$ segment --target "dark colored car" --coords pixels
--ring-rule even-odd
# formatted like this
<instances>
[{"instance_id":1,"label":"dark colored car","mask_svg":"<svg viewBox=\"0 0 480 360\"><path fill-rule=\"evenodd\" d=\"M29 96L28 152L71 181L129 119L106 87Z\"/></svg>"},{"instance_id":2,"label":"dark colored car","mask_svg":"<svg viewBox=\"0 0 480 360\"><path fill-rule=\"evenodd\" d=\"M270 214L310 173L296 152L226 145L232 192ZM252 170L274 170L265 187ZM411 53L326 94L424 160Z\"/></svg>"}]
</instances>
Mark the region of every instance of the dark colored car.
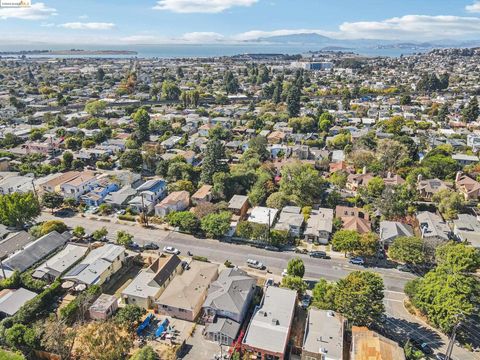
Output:
<instances>
[{"instance_id":1,"label":"dark colored car","mask_svg":"<svg viewBox=\"0 0 480 360\"><path fill-rule=\"evenodd\" d=\"M429 355L433 354L433 349L426 343L421 341L421 340L413 338L410 338L409 341L412 345L423 352L424 354Z\"/></svg>"},{"instance_id":2,"label":"dark colored car","mask_svg":"<svg viewBox=\"0 0 480 360\"><path fill-rule=\"evenodd\" d=\"M159 246L158 245L153 243L149 243L149 244L144 245L144 249L147 250L158 250L159 248Z\"/></svg>"},{"instance_id":3,"label":"dark colored car","mask_svg":"<svg viewBox=\"0 0 480 360\"><path fill-rule=\"evenodd\" d=\"M327 259L330 257L325 253L327 252L321 251L313 251L309 253L309 255L310 257L315 258Z\"/></svg>"},{"instance_id":4,"label":"dark colored car","mask_svg":"<svg viewBox=\"0 0 480 360\"><path fill-rule=\"evenodd\" d=\"M141 251L142 249L142 248L138 243L134 242L132 242L132 243L128 245L128 248L133 251Z\"/></svg>"}]
</instances>

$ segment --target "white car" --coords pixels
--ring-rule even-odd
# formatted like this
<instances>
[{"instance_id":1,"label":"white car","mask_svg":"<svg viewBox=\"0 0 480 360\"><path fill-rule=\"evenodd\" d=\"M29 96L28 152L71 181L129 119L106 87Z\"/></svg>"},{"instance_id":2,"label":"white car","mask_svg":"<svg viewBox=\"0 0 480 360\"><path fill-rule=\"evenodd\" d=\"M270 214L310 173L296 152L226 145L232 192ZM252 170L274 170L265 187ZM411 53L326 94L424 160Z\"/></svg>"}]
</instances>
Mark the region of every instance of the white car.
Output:
<instances>
[{"instance_id":1,"label":"white car","mask_svg":"<svg viewBox=\"0 0 480 360\"><path fill-rule=\"evenodd\" d=\"M180 253L181 252L177 249L173 247L169 246L166 246L163 248L163 252L170 254L179 255Z\"/></svg>"},{"instance_id":2,"label":"white car","mask_svg":"<svg viewBox=\"0 0 480 360\"><path fill-rule=\"evenodd\" d=\"M250 259L248 259L247 262L247 264L249 267L261 270L264 268L264 265L260 262L256 260Z\"/></svg>"},{"instance_id":3,"label":"white car","mask_svg":"<svg viewBox=\"0 0 480 360\"><path fill-rule=\"evenodd\" d=\"M288 275L288 270L286 269L284 269L281 274L282 277L284 277Z\"/></svg>"}]
</instances>

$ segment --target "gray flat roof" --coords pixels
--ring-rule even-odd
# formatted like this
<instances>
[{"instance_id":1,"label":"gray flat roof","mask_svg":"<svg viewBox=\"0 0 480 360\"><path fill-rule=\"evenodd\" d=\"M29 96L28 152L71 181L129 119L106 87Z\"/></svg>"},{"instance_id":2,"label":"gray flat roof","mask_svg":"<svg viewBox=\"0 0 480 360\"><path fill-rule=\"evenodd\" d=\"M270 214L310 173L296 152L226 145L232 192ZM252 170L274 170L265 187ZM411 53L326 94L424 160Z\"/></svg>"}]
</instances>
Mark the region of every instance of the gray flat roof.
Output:
<instances>
[{"instance_id":1,"label":"gray flat roof","mask_svg":"<svg viewBox=\"0 0 480 360\"><path fill-rule=\"evenodd\" d=\"M257 309L251 320L246 332L243 342L246 345L255 348L277 353L284 353L287 345L289 332L291 325L297 300L297 291L270 286L266 289L262 303Z\"/></svg>"},{"instance_id":2,"label":"gray flat roof","mask_svg":"<svg viewBox=\"0 0 480 360\"><path fill-rule=\"evenodd\" d=\"M344 324L344 319L333 311L325 310L320 310L312 307L309 311L305 331L303 350L308 352L317 354L322 353L327 354L328 359L343 359Z\"/></svg>"},{"instance_id":3,"label":"gray flat roof","mask_svg":"<svg viewBox=\"0 0 480 360\"><path fill-rule=\"evenodd\" d=\"M0 292L0 312L6 314L7 316L11 316L15 314L26 302L34 298L37 294L33 292L23 288L17 289L6 289Z\"/></svg>"}]
</instances>

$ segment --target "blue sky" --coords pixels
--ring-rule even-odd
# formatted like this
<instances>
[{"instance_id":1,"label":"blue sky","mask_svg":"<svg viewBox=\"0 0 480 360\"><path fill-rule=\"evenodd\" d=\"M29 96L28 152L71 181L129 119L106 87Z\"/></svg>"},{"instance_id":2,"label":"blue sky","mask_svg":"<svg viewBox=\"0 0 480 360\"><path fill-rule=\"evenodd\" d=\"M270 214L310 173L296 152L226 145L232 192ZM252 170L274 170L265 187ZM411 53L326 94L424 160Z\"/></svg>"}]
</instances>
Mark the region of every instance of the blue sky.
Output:
<instances>
[{"instance_id":1,"label":"blue sky","mask_svg":"<svg viewBox=\"0 0 480 360\"><path fill-rule=\"evenodd\" d=\"M232 43L274 35L302 33L317 33L331 37L353 39L360 38L406 40L417 40L454 39L459 40L480 39L480 1L470 0L40 0L33 0L30 8L0 8L0 44L25 44L41 42L65 44L142 44L165 43Z\"/></svg>"}]
</instances>

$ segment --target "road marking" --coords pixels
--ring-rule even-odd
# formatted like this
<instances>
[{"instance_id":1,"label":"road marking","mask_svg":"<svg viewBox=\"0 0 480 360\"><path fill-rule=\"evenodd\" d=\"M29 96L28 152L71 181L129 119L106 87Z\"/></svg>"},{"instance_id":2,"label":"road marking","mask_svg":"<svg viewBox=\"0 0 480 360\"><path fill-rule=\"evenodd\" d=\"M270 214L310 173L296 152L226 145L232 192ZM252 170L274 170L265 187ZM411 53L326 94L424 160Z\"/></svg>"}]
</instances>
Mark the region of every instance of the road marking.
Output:
<instances>
[{"instance_id":1,"label":"road marking","mask_svg":"<svg viewBox=\"0 0 480 360\"><path fill-rule=\"evenodd\" d=\"M397 291L389 290L384 290L384 292L393 293L397 294L406 295L404 294L406 293Z\"/></svg>"}]
</instances>

